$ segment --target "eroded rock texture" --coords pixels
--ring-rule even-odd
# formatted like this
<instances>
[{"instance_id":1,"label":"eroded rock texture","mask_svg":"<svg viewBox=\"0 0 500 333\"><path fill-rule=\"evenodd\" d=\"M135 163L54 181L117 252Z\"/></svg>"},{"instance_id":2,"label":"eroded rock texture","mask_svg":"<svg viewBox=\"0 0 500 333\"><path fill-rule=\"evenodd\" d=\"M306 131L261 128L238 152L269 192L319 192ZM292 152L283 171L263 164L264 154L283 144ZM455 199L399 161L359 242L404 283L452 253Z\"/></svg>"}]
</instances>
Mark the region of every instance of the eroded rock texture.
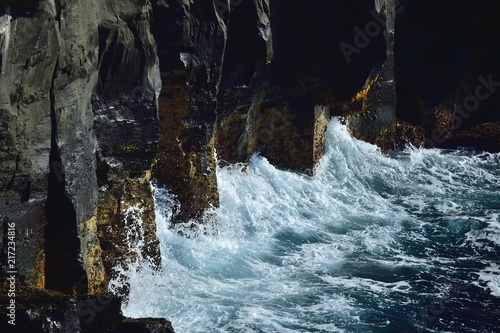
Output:
<instances>
[{"instance_id":1,"label":"eroded rock texture","mask_svg":"<svg viewBox=\"0 0 500 333\"><path fill-rule=\"evenodd\" d=\"M213 1L186 1L157 2L154 17L161 61L163 86L160 98L160 117L161 121L160 134L160 151L153 175L158 179L160 185L167 185L178 198L181 203L181 209L174 222L185 222L191 219L200 219L207 208L218 205L218 194L216 188L214 146L214 130L216 115L217 99L227 36L227 29L223 13L219 12Z\"/></svg>"},{"instance_id":2,"label":"eroded rock texture","mask_svg":"<svg viewBox=\"0 0 500 333\"><path fill-rule=\"evenodd\" d=\"M493 150L498 120L498 79L492 76L498 74L498 24L493 23L497 5L487 1L480 1L473 4L445 2L435 6L431 1L366 0L352 1L237 0L232 1L184 2L180 1L155 1L154 29L159 41L163 83L160 112L162 145L154 174L177 195L181 203L180 213L173 222L183 222L202 216L206 208L217 205L213 158L214 147L221 163L247 162L254 153L259 153L279 167L311 174L324 148L324 131L329 116L347 116L347 124L353 136L378 145L385 151L402 148L407 145L449 147L472 144L477 148ZM482 95L472 100L479 85ZM472 127L484 123L488 123L487 127Z\"/></svg>"},{"instance_id":3,"label":"eroded rock texture","mask_svg":"<svg viewBox=\"0 0 500 333\"><path fill-rule=\"evenodd\" d=\"M360 53L353 66L349 66L350 60L339 50L339 44L354 37L348 27L365 24L370 18L370 11L375 9L373 1L336 2L314 1L276 1L244 2L231 13L224 72L219 95L220 104L218 110L217 150L219 158L230 163L247 161L256 151L269 159L274 165L301 172L312 173L315 165L324 150L324 132L331 113L340 114L335 108L352 99L363 86L375 65L383 60L385 47L382 36L374 39L364 53ZM252 16L260 18L256 21L247 19ZM244 39L242 31L248 31Z\"/></svg>"},{"instance_id":4,"label":"eroded rock texture","mask_svg":"<svg viewBox=\"0 0 500 333\"><path fill-rule=\"evenodd\" d=\"M58 47L58 36L54 28L54 21L52 13L44 11L36 17L22 16L7 8L2 8L3 14L0 23L2 53L0 87L0 101L1 137L2 141L1 156L2 163L1 174L2 197L1 202L2 230L6 230L6 223L13 222L17 228L17 270L31 284L44 286L44 229L46 222L46 205L51 146L51 112L52 104L51 95L53 78L57 60ZM1 263L6 264L5 254Z\"/></svg>"},{"instance_id":5,"label":"eroded rock texture","mask_svg":"<svg viewBox=\"0 0 500 333\"><path fill-rule=\"evenodd\" d=\"M150 30L149 20L151 9L148 1L24 1L2 5L0 24L0 42L2 49L0 84L2 181L2 230L11 222L16 224L17 267L19 279L30 286L61 291L68 294L98 293L107 291L109 279L114 277L113 266L138 258L159 266L159 251L154 222L154 203L149 182L152 161L157 148L158 134L157 97L161 88L155 42ZM2 265L7 263L4 255Z\"/></svg>"},{"instance_id":6,"label":"eroded rock texture","mask_svg":"<svg viewBox=\"0 0 500 333\"><path fill-rule=\"evenodd\" d=\"M376 0L374 9L370 11L371 19L364 26L352 29L356 31L354 46L363 52L360 46L372 44L372 40L383 36L385 40L385 58L374 66L365 87L362 97L362 113L348 118L348 126L352 134L362 140L376 144L384 150L394 149L396 130L396 85L394 63L394 40L396 15L404 9L399 1L391 0Z\"/></svg>"},{"instance_id":7,"label":"eroded rock texture","mask_svg":"<svg viewBox=\"0 0 500 333\"><path fill-rule=\"evenodd\" d=\"M99 78L92 101L94 117L94 128L98 143L97 152L97 183L98 187L97 230L102 252L104 267L108 276L116 277L115 266L125 266L128 261L137 262L146 261L153 266L159 268L159 246L154 219L154 204L150 182L152 163L157 150L158 138L158 116L157 99L161 86L158 60L155 41L150 31L151 5L146 1L131 1L127 2L109 1L105 6L97 31L99 44Z\"/></svg>"}]
</instances>

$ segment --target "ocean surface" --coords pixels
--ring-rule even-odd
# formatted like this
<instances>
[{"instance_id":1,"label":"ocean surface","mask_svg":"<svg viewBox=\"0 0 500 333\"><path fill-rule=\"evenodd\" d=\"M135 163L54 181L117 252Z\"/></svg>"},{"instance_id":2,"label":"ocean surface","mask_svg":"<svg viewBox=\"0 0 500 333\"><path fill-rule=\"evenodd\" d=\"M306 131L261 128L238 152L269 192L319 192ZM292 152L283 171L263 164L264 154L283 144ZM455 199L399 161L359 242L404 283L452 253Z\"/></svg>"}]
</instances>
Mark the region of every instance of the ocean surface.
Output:
<instances>
[{"instance_id":1,"label":"ocean surface","mask_svg":"<svg viewBox=\"0 0 500 333\"><path fill-rule=\"evenodd\" d=\"M168 228L169 218L178 207L167 189L155 188L156 216L161 244L163 272L159 273L133 262L125 273L130 280L130 297L123 309L125 315L132 317L164 317L171 320L177 333L274 332L500 332L500 155L479 152L412 149L399 153L384 155L374 146L351 137L344 126L334 119L330 122L327 133L327 150L313 177L275 169L265 158L255 155L247 166L239 165L217 168L221 206L210 213L219 222L216 227L207 226L195 231ZM179 230L192 237L180 237Z\"/></svg>"}]
</instances>

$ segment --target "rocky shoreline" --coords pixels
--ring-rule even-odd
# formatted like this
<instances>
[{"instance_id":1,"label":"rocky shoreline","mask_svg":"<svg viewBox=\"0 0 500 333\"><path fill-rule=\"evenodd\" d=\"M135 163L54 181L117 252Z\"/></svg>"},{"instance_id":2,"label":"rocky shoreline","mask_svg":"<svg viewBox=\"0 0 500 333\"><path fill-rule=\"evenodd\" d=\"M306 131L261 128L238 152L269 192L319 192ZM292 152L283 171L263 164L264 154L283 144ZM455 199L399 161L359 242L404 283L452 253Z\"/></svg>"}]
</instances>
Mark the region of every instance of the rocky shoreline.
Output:
<instances>
[{"instance_id":1,"label":"rocky shoreline","mask_svg":"<svg viewBox=\"0 0 500 333\"><path fill-rule=\"evenodd\" d=\"M217 206L216 157L220 163L246 163L256 151L277 167L310 174L325 151L325 128L331 116L343 116L353 136L378 145L382 151L397 150L408 146L500 151L500 25L495 15L500 9L500 5L487 0L435 2L420 0L301 1L297 0L81 0L5 0L0 3L0 159L2 248L1 269L1 316L7 318L9 301L9 278L15 270L18 324L37 332L59 332L64 325L75 325L77 331L122 332L140 330L147 332L173 331L167 320L129 320L120 315L121 300L127 295L126 277L117 295L109 296L109 281L120 277L116 267L135 261L161 270L159 243L157 239L151 179L170 189L182 205L171 224L210 220L205 210ZM87 327L84 316L74 310L89 304L102 305L103 300L110 301Z\"/></svg>"},{"instance_id":2,"label":"rocky shoreline","mask_svg":"<svg viewBox=\"0 0 500 333\"><path fill-rule=\"evenodd\" d=\"M9 319L0 321L0 329L4 332L115 332L125 333L130 332L146 332L173 333L174 331L170 322L164 319L145 318L137 319L126 318L121 313L122 298L111 294L75 296L69 296L65 294L48 290L29 288L23 288L17 291L15 299L16 303L11 308L15 309L15 313L7 306L1 306L0 311L0 317ZM8 291L2 287L0 298L1 304L9 304Z\"/></svg>"}]
</instances>

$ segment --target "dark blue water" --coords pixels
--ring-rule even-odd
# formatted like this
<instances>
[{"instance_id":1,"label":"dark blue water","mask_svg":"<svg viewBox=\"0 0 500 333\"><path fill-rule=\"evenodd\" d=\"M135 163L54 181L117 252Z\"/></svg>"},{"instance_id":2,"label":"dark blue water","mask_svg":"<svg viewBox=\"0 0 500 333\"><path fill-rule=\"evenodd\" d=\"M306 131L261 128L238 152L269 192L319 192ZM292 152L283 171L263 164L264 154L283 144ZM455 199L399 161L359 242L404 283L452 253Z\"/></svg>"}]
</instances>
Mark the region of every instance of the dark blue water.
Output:
<instances>
[{"instance_id":1,"label":"dark blue water","mask_svg":"<svg viewBox=\"0 0 500 333\"><path fill-rule=\"evenodd\" d=\"M248 167L236 166L217 169L222 206L214 211L219 221L216 233L208 227L193 238L180 237L175 230L168 230L169 209L174 209L175 202L165 189L156 189L158 233L162 241L163 272L157 273L144 269L137 272L132 266L128 273L132 283L129 303L123 310L128 317L162 316L172 320L176 332L494 332L500 331L500 155L481 153L432 150L412 150L384 157L375 146L351 138L344 126L333 120L327 132L327 152L313 178L278 170L261 157L255 155Z\"/></svg>"}]
</instances>

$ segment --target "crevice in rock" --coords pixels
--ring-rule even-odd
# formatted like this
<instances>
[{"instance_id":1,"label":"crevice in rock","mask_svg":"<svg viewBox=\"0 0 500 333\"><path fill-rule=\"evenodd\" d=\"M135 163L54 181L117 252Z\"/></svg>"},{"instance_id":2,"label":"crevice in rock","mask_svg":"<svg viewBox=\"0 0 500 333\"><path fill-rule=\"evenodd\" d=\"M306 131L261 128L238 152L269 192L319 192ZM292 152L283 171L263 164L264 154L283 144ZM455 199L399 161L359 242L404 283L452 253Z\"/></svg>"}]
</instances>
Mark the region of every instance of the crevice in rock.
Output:
<instances>
[{"instance_id":1,"label":"crevice in rock","mask_svg":"<svg viewBox=\"0 0 500 333\"><path fill-rule=\"evenodd\" d=\"M99 26L99 61L100 63L98 92L100 95L107 90L105 83L108 82L107 78L111 76L118 71L119 63L113 59L122 59L125 51L124 45L119 43L119 32L105 22ZM108 42L111 33L112 35L112 39Z\"/></svg>"},{"instance_id":2,"label":"crevice in rock","mask_svg":"<svg viewBox=\"0 0 500 333\"><path fill-rule=\"evenodd\" d=\"M31 195L31 181L28 180L26 184L26 186L21 195L21 202L28 202Z\"/></svg>"},{"instance_id":3,"label":"crevice in rock","mask_svg":"<svg viewBox=\"0 0 500 333\"><path fill-rule=\"evenodd\" d=\"M106 162L100 155L99 153L96 153L96 171L97 181L98 187L104 186L110 182L108 178L108 174L110 169L110 167Z\"/></svg>"},{"instance_id":4,"label":"crevice in rock","mask_svg":"<svg viewBox=\"0 0 500 333\"><path fill-rule=\"evenodd\" d=\"M87 292L88 281L80 259L80 241L78 237L76 215L74 207L65 190L66 184L63 166L57 142L57 124L56 115L59 111L55 109L54 83L58 66L58 61L54 71L50 93L51 107L51 148L49 160L50 170L48 179L47 200L46 206L47 222L45 229L45 274L46 288L63 292L69 294L81 294Z\"/></svg>"},{"instance_id":5,"label":"crevice in rock","mask_svg":"<svg viewBox=\"0 0 500 333\"><path fill-rule=\"evenodd\" d=\"M249 85L254 75L256 68L259 63L263 63L267 56L266 43L259 34L258 27L255 22L257 15L255 4L249 1L242 3L231 12L228 31L228 38L224 56L224 61L223 74L221 82L221 88L232 87L241 87Z\"/></svg>"}]
</instances>

